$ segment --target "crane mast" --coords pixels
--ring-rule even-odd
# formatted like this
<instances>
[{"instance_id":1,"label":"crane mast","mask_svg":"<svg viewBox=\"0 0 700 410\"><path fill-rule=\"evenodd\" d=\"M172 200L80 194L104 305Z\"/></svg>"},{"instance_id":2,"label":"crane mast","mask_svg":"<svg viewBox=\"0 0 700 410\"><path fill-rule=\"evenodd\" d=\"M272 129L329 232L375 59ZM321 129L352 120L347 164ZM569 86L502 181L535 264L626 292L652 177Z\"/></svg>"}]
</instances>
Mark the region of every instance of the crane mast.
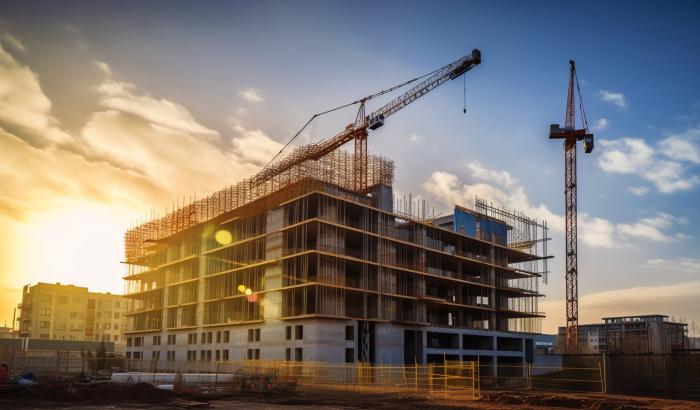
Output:
<instances>
[{"instance_id":1,"label":"crane mast","mask_svg":"<svg viewBox=\"0 0 700 410\"><path fill-rule=\"evenodd\" d=\"M593 135L588 133L588 127L576 73L575 62L570 59L570 76L569 80L565 126L562 130L557 123L550 126L550 139L563 139L565 165L564 188L565 198L565 254L566 310L566 335L565 348L568 353L578 353L578 276L577 253L577 179L576 146L578 141L583 140L585 153L590 153L593 149L594 144ZM582 116L583 128L577 130L575 118L575 95L577 89L579 96L579 104Z\"/></svg>"}]
</instances>

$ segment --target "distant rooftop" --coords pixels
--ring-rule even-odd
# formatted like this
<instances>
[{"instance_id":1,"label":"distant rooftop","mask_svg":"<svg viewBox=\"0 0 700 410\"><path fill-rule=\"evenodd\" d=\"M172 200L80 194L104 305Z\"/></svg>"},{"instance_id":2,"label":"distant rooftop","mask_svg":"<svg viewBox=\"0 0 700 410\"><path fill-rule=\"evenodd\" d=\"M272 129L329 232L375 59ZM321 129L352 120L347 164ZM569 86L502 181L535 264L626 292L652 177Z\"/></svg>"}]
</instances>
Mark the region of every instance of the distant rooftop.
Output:
<instances>
[{"instance_id":1,"label":"distant rooftop","mask_svg":"<svg viewBox=\"0 0 700 410\"><path fill-rule=\"evenodd\" d=\"M597 326L600 327L605 327L605 325L628 323L638 323L661 322L665 322L671 324L687 326L686 323L670 321L668 315L656 314L648 314L644 315L634 315L626 316L606 317L600 318L605 323L599 323L581 324L578 326L592 328ZM559 326L558 329L559 334L565 333L566 327Z\"/></svg>"},{"instance_id":2,"label":"distant rooftop","mask_svg":"<svg viewBox=\"0 0 700 410\"><path fill-rule=\"evenodd\" d=\"M89 293L93 294L109 296L123 296L119 294L114 294L110 292L104 292L92 291L88 289L88 287L83 286L79 286L71 284L63 284L60 282L51 283L43 282L38 282L34 285L28 284L24 286L24 291L28 293L32 289L39 286L42 287L53 287L68 288L80 290L83 290Z\"/></svg>"},{"instance_id":3,"label":"distant rooftop","mask_svg":"<svg viewBox=\"0 0 700 410\"><path fill-rule=\"evenodd\" d=\"M603 317L602 320L606 323L612 323L635 322L667 322L669 316L665 315L657 314L649 314L645 315L622 316L614 317Z\"/></svg>"}]
</instances>

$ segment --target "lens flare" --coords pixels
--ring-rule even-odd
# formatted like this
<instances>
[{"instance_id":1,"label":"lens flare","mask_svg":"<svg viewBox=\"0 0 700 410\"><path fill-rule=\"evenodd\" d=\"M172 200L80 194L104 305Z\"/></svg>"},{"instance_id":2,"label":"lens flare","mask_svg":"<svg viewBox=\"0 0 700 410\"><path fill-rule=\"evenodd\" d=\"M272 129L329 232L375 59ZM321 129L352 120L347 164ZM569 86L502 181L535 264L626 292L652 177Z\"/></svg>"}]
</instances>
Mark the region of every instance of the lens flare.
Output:
<instances>
[{"instance_id":1,"label":"lens flare","mask_svg":"<svg viewBox=\"0 0 700 410\"><path fill-rule=\"evenodd\" d=\"M227 245L231 243L232 243L232 236L230 232L222 229L216 232L214 237L217 243L221 245Z\"/></svg>"},{"instance_id":2,"label":"lens flare","mask_svg":"<svg viewBox=\"0 0 700 410\"><path fill-rule=\"evenodd\" d=\"M245 293L246 289L246 286L241 284L242 285L239 285L237 289L238 289L239 292L244 293Z\"/></svg>"},{"instance_id":3,"label":"lens flare","mask_svg":"<svg viewBox=\"0 0 700 410\"><path fill-rule=\"evenodd\" d=\"M249 296L252 294L252 289L248 288L246 289L245 290L245 294Z\"/></svg>"}]
</instances>

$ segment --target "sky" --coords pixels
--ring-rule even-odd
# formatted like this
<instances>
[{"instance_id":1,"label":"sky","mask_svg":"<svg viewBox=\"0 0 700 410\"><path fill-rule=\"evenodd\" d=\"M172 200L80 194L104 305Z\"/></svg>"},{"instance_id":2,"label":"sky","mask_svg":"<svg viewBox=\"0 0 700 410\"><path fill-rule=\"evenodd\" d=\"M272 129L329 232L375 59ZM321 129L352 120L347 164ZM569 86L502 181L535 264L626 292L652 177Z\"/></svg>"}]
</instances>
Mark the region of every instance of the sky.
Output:
<instances>
[{"instance_id":1,"label":"sky","mask_svg":"<svg viewBox=\"0 0 700 410\"><path fill-rule=\"evenodd\" d=\"M590 2L571 4L556 2L283 2L39 2L0 2L0 324L10 321L24 285L40 281L78 284L96 291L123 291L123 232L155 211L162 213L184 198L209 194L260 170L313 114L349 102L433 70L479 47L483 62L462 80L449 82L397 113L369 138L369 151L392 158L397 165L395 192L423 197L442 212L456 204L471 206L476 195L548 222L551 228L550 252L555 256L539 309L547 314L543 328L550 333L564 323L563 226L563 152L561 142L548 140L549 123L564 123L569 59L575 59L588 121L597 141L593 153L578 155L579 269L580 323L597 322L602 316L657 313L700 324L700 207L700 40L700 5L696 2ZM300 138L300 144L334 135L355 118L350 108L317 119ZM395 95L368 102L368 110L377 108Z\"/></svg>"}]
</instances>

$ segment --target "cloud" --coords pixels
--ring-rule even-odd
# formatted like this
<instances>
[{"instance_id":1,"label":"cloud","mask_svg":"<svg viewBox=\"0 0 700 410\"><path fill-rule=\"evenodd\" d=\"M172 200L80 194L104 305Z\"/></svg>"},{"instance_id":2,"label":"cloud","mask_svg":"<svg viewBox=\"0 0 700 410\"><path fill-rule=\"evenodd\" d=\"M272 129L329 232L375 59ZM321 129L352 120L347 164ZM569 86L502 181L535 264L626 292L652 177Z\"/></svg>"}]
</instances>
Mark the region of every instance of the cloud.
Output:
<instances>
[{"instance_id":1,"label":"cloud","mask_svg":"<svg viewBox=\"0 0 700 410\"><path fill-rule=\"evenodd\" d=\"M664 160L660 160L642 174L644 178L654 183L659 191L666 194L678 191L690 190L700 183L700 178L696 175L686 176L683 165L678 162Z\"/></svg>"},{"instance_id":2,"label":"cloud","mask_svg":"<svg viewBox=\"0 0 700 410\"><path fill-rule=\"evenodd\" d=\"M640 186L636 187L629 187L629 190L635 195L639 196L643 196L647 194L649 190L648 187Z\"/></svg>"},{"instance_id":3,"label":"cloud","mask_svg":"<svg viewBox=\"0 0 700 410\"><path fill-rule=\"evenodd\" d=\"M217 137L218 133L196 122L187 109L175 102L165 99L155 98L146 93L139 93L133 84L106 79L97 89L100 98L99 105L108 111L116 111L142 118L157 127L208 137Z\"/></svg>"},{"instance_id":4,"label":"cloud","mask_svg":"<svg viewBox=\"0 0 700 410\"><path fill-rule=\"evenodd\" d=\"M56 277L73 278L78 284L108 286L112 292L120 289L119 261L124 231L136 215L143 215L154 209L170 208L175 198L193 194L207 194L255 173L282 145L258 129L249 129L239 122L226 136L196 120L188 109L175 101L154 96L132 84L115 79L107 63L85 61L102 71L103 77L93 91L97 97L97 104L86 117L83 127L69 134L61 129L59 121L52 115L52 102L42 89L38 75L29 67L19 62L0 45L0 229L5 235L0 241L0 282L13 284L10 295L1 299L16 302L22 281L54 281ZM30 251L46 257L31 258ZM61 245L57 248L55 239L60 237ZM96 271L102 275L89 275Z\"/></svg>"},{"instance_id":5,"label":"cloud","mask_svg":"<svg viewBox=\"0 0 700 410\"><path fill-rule=\"evenodd\" d=\"M522 211L532 217L542 220L547 220L551 227L559 232L563 231L564 222L562 217L551 212L545 205L533 206L530 202L522 186L515 184L513 177L505 171L486 170L477 162L472 162L466 167L472 171L472 179L480 179L487 182L476 182L472 184L462 184L456 175L439 171L433 172L430 177L423 185L424 189L442 202L449 208L456 204L470 206L476 197L488 199L508 208Z\"/></svg>"},{"instance_id":6,"label":"cloud","mask_svg":"<svg viewBox=\"0 0 700 410\"><path fill-rule=\"evenodd\" d=\"M670 158L677 161L687 161L696 164L700 164L700 149L696 143L687 137L677 136L671 136L660 141L659 144L660 151L665 155ZM700 134L700 129L694 129L694 133Z\"/></svg>"},{"instance_id":7,"label":"cloud","mask_svg":"<svg viewBox=\"0 0 700 410\"><path fill-rule=\"evenodd\" d=\"M233 131L237 134L237 138L231 140L234 149L233 151L240 161L247 161L261 167L267 164L282 148L283 144L270 138L266 133L259 129L254 130L246 129L240 122L236 122L232 127Z\"/></svg>"},{"instance_id":8,"label":"cloud","mask_svg":"<svg viewBox=\"0 0 700 410\"><path fill-rule=\"evenodd\" d=\"M64 25L64 29L68 32L73 33L79 33L80 31L80 29L74 25L73 25L69 23L65 23Z\"/></svg>"},{"instance_id":9,"label":"cloud","mask_svg":"<svg viewBox=\"0 0 700 410\"><path fill-rule=\"evenodd\" d=\"M564 216L551 212L545 204L533 205L526 194L525 189L510 173L486 168L476 160L466 164L466 168L469 172L470 183L462 183L456 175L440 171L433 172L430 177L423 185L424 189L442 202L449 209L455 204L471 206L475 197L485 198L507 208L520 211L539 220L547 220L550 228L562 234L564 230ZM579 212L578 217L579 238L582 243L590 247L613 248L628 244L633 240L664 242L684 239L684 234L668 234L668 230L685 220L666 213L658 213L631 223L615 223L606 219Z\"/></svg>"},{"instance_id":10,"label":"cloud","mask_svg":"<svg viewBox=\"0 0 700 410\"><path fill-rule=\"evenodd\" d=\"M473 161L466 164L467 169L471 172L471 176L475 179L490 182L494 182L499 185L506 187L513 187L519 182L506 171L495 171L483 167L479 161Z\"/></svg>"},{"instance_id":11,"label":"cloud","mask_svg":"<svg viewBox=\"0 0 700 410\"><path fill-rule=\"evenodd\" d=\"M249 130L238 122L227 139L218 132L198 122L186 108L174 101L153 96L129 83L115 80L108 64L100 61L93 62L106 76L94 90L98 97L97 109L88 116L83 127L72 136L61 130L51 111L52 103L41 89L38 76L29 68L19 63L0 47L0 146L4 147L0 160L0 210L16 219L23 219L27 214L50 208L63 201L85 200L127 204L130 208L145 209L166 204L174 197L198 192L205 194L219 189L254 173L281 149L281 144L260 130Z\"/></svg>"},{"instance_id":12,"label":"cloud","mask_svg":"<svg viewBox=\"0 0 700 410\"><path fill-rule=\"evenodd\" d=\"M0 128L0 144L3 148L3 154L0 158L0 213L22 221L27 214L53 208L60 208L62 204L76 200L103 202L117 202L133 207L142 206L146 203L169 200L169 195L146 177L138 173L122 169L101 161L90 161L82 155L62 149L54 145L42 148L36 147Z\"/></svg>"},{"instance_id":13,"label":"cloud","mask_svg":"<svg viewBox=\"0 0 700 410\"><path fill-rule=\"evenodd\" d=\"M599 144L605 148L605 150L598 160L599 167L608 172L621 173L629 174L638 172L643 168L650 164L654 151L644 140L633 138L624 138L616 140L601 140Z\"/></svg>"},{"instance_id":14,"label":"cloud","mask_svg":"<svg viewBox=\"0 0 700 410\"><path fill-rule=\"evenodd\" d=\"M0 36L0 40L8 46L17 51L23 53L25 53L27 50L24 44L16 37L9 33L5 33Z\"/></svg>"},{"instance_id":15,"label":"cloud","mask_svg":"<svg viewBox=\"0 0 700 410\"><path fill-rule=\"evenodd\" d=\"M417 143L423 140L423 137L416 134L411 134L409 137L409 141L412 143Z\"/></svg>"},{"instance_id":16,"label":"cloud","mask_svg":"<svg viewBox=\"0 0 700 410\"><path fill-rule=\"evenodd\" d=\"M697 298L700 293L700 280L680 283L651 286L642 286L606 291L583 295L579 299L580 313L579 324L600 323L602 317L638 315L645 314L661 314L673 316L678 320L685 318L688 322L695 321L700 321L700 306L697 302ZM542 330L549 333L556 333L557 327L565 325L565 300L544 300L539 303L540 309L548 314Z\"/></svg>"},{"instance_id":17,"label":"cloud","mask_svg":"<svg viewBox=\"0 0 700 410\"><path fill-rule=\"evenodd\" d=\"M497 171L484 168L477 160L466 164L466 169L470 171L470 178L475 182L471 184L462 184L456 175L440 171L433 172L430 177L423 185L424 189L442 202L449 208L456 204L470 206L476 197L486 198L508 208L522 211L532 217L548 221L550 227L559 232L563 232L564 220L562 216L553 213L543 204L536 206L532 205L525 192L524 187L518 184L517 180L506 171Z\"/></svg>"},{"instance_id":18,"label":"cloud","mask_svg":"<svg viewBox=\"0 0 700 410\"><path fill-rule=\"evenodd\" d=\"M591 128L592 131L601 131L607 129L609 125L609 121L605 118L601 118L597 120L596 120L594 124Z\"/></svg>"},{"instance_id":19,"label":"cloud","mask_svg":"<svg viewBox=\"0 0 700 410\"><path fill-rule=\"evenodd\" d=\"M102 74L110 78L112 77L112 72L110 66L106 63L102 61L94 61L95 66L102 72Z\"/></svg>"},{"instance_id":20,"label":"cloud","mask_svg":"<svg viewBox=\"0 0 700 410\"><path fill-rule=\"evenodd\" d=\"M679 191L690 190L700 183L700 178L696 175L686 175L688 168L685 164L689 162L693 164L700 163L700 150L690 137L694 129L681 136L671 136L660 141L657 149L651 147L643 139L626 137L615 140L601 140L600 144L603 152L598 161L598 166L605 171L611 173L636 174L653 183L659 192L667 194ZM647 192L637 189L634 193L638 195Z\"/></svg>"},{"instance_id":21,"label":"cloud","mask_svg":"<svg viewBox=\"0 0 700 410\"><path fill-rule=\"evenodd\" d=\"M670 228L675 222L677 218L665 213L658 213L657 215L651 218L644 218L633 224L618 224L617 228L623 238L638 238L661 242L670 242L674 238L666 234L662 230Z\"/></svg>"},{"instance_id":22,"label":"cloud","mask_svg":"<svg viewBox=\"0 0 700 410\"><path fill-rule=\"evenodd\" d=\"M598 95L603 101L611 103L618 106L622 108L626 108L627 106L626 100L624 94L620 92L618 93L605 90L599 90Z\"/></svg>"},{"instance_id":23,"label":"cloud","mask_svg":"<svg viewBox=\"0 0 700 410\"><path fill-rule=\"evenodd\" d=\"M185 107L173 101L155 97L137 90L133 84L125 83L108 78L97 89L100 96L99 105L103 110L92 115L83 129L82 136L92 151L104 158L125 168L141 173L169 191L180 195L189 191L213 191L252 174L268 161L281 147L280 143L272 139L260 130L248 130L238 123L232 131L237 135L225 141L218 132L197 122Z\"/></svg>"},{"instance_id":24,"label":"cloud","mask_svg":"<svg viewBox=\"0 0 700 410\"><path fill-rule=\"evenodd\" d=\"M72 141L72 137L59 128L57 119L51 115L51 102L43 92L37 75L30 69L18 63L13 56L4 50L0 44L0 123L6 128L18 129L27 138L36 142L47 143L67 143Z\"/></svg>"},{"instance_id":25,"label":"cloud","mask_svg":"<svg viewBox=\"0 0 700 410\"><path fill-rule=\"evenodd\" d=\"M693 281L684 283L656 286L643 286L624 289L606 291L588 295L584 295L581 299L581 304L590 309L599 309L609 315L623 315L653 313L659 313L680 316L692 313L694 317L698 317L700 306L697 302L697 297L700 293L700 281ZM672 306L677 310L684 305L688 307L682 311L667 311Z\"/></svg>"},{"instance_id":26,"label":"cloud","mask_svg":"<svg viewBox=\"0 0 700 410\"><path fill-rule=\"evenodd\" d=\"M659 272L670 271L689 273L700 274L700 259L688 257L681 257L674 259L668 259L660 258L647 260L641 267L655 269Z\"/></svg>"},{"instance_id":27,"label":"cloud","mask_svg":"<svg viewBox=\"0 0 700 410\"><path fill-rule=\"evenodd\" d=\"M236 121L242 117L246 116L248 112L248 107L238 106L235 111L235 115Z\"/></svg>"},{"instance_id":28,"label":"cloud","mask_svg":"<svg viewBox=\"0 0 700 410\"><path fill-rule=\"evenodd\" d=\"M239 91L239 95L245 99L252 102L257 103L263 102L264 100L260 95L258 90L257 90L253 88L247 88L247 89Z\"/></svg>"},{"instance_id":29,"label":"cloud","mask_svg":"<svg viewBox=\"0 0 700 410\"><path fill-rule=\"evenodd\" d=\"M617 238L617 233L618 227L610 221L606 219L597 217L593 217L585 213L578 213L578 237L582 243L594 248L614 248L619 246L619 241Z\"/></svg>"}]
</instances>

